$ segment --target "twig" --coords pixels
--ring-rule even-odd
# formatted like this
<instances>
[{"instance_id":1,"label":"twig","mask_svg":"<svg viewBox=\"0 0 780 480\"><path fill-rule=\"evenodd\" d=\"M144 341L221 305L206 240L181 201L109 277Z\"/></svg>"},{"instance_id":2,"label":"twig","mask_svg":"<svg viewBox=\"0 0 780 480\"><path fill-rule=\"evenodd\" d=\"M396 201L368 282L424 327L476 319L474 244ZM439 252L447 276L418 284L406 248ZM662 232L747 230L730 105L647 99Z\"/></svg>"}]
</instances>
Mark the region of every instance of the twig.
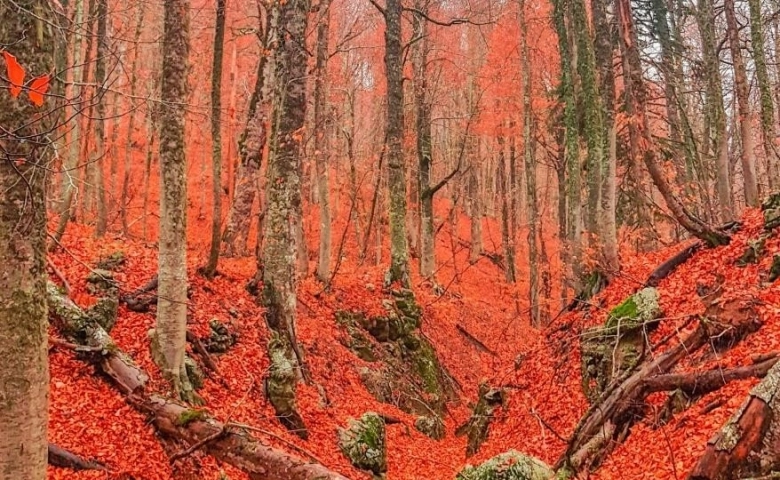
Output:
<instances>
[{"instance_id":1,"label":"twig","mask_svg":"<svg viewBox=\"0 0 780 480\"><path fill-rule=\"evenodd\" d=\"M211 356L205 348L202 343L199 337L196 336L189 328L186 332L186 339L192 344L194 349L203 359L205 366L210 370L218 374L218 368Z\"/></svg>"},{"instance_id":2,"label":"twig","mask_svg":"<svg viewBox=\"0 0 780 480\"><path fill-rule=\"evenodd\" d=\"M52 270L56 277L62 282L65 293L69 297L71 294L71 288L69 283L66 279L63 274L56 266L52 261L51 258L47 257L47 264Z\"/></svg>"},{"instance_id":3,"label":"twig","mask_svg":"<svg viewBox=\"0 0 780 480\"><path fill-rule=\"evenodd\" d=\"M295 444L272 432L260 428L245 424L237 423L226 423L225 426L230 427L239 428L264 434L274 438L277 440L282 442L286 445L308 456L311 460L323 465L325 465L325 463L309 451Z\"/></svg>"},{"instance_id":4,"label":"twig","mask_svg":"<svg viewBox=\"0 0 780 480\"><path fill-rule=\"evenodd\" d=\"M541 424L555 436L559 440L564 443L568 443L568 440L564 438L547 423L541 416L537 414L533 408L530 410L530 414L536 418L539 422Z\"/></svg>"},{"instance_id":5,"label":"twig","mask_svg":"<svg viewBox=\"0 0 780 480\"><path fill-rule=\"evenodd\" d=\"M78 352L98 352L103 351L101 347L74 344L60 339L54 338L50 338L50 343L55 346L66 348Z\"/></svg>"},{"instance_id":6,"label":"twig","mask_svg":"<svg viewBox=\"0 0 780 480\"><path fill-rule=\"evenodd\" d=\"M222 429L207 437L195 443L188 448L171 456L170 463L173 464L177 460L188 456L200 448L217 439L226 433L227 428L227 424L225 424Z\"/></svg>"},{"instance_id":7,"label":"twig","mask_svg":"<svg viewBox=\"0 0 780 480\"><path fill-rule=\"evenodd\" d=\"M456 329L474 345L480 350L493 356L496 357L498 356L494 351L489 348L482 342L470 333L460 324L456 324Z\"/></svg>"}]
</instances>

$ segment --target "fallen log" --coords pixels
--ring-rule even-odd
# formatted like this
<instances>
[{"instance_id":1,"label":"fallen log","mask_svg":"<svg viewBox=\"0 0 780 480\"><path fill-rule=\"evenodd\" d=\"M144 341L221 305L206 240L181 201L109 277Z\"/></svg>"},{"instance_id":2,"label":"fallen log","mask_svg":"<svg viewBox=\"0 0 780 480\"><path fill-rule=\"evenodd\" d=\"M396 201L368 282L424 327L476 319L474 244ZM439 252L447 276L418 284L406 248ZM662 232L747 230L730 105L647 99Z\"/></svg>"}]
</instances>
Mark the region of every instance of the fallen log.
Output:
<instances>
[{"instance_id":1,"label":"fallen log","mask_svg":"<svg viewBox=\"0 0 780 480\"><path fill-rule=\"evenodd\" d=\"M159 395L145 393L144 388L149 375L123 353L88 311L83 310L61 293L50 283L47 292L50 312L61 331L75 343L100 349L89 358L106 374L126 397L129 403L139 410L150 415L152 424L163 434L191 446L210 438L214 439L202 444L202 449L217 458L247 472L252 479L281 480L348 480L343 476L329 470L320 464L308 462L285 452L265 445L250 435L219 422L201 410L194 410Z\"/></svg>"},{"instance_id":2,"label":"fallen log","mask_svg":"<svg viewBox=\"0 0 780 480\"><path fill-rule=\"evenodd\" d=\"M684 263L689 259L703 246L701 242L698 242L688 247L687 247L659 265L649 276L644 286L650 286L657 287L661 280L662 280L669 276L675 269Z\"/></svg>"},{"instance_id":3,"label":"fallen log","mask_svg":"<svg viewBox=\"0 0 780 480\"><path fill-rule=\"evenodd\" d=\"M760 378L766 376L767 372L777 363L778 358L772 358L756 364L728 369L715 369L703 372L659 375L645 380L644 387L648 393L674 390L678 389L690 396L699 396L717 390L728 383L732 381L756 377Z\"/></svg>"},{"instance_id":4,"label":"fallen log","mask_svg":"<svg viewBox=\"0 0 780 480\"><path fill-rule=\"evenodd\" d=\"M102 464L98 462L84 459L78 455L49 442L48 447L48 464L56 467L67 468L74 470L100 470L104 471L108 469Z\"/></svg>"},{"instance_id":5,"label":"fallen log","mask_svg":"<svg viewBox=\"0 0 780 480\"><path fill-rule=\"evenodd\" d=\"M753 307L735 299L726 302L710 304L695 330L686 336L681 343L652 359L643 361L634 369L612 383L583 416L570 439L566 450L555 466L556 470L572 473L586 470L600 462L619 443L626 438L632 425L644 416L645 400L651 392L684 387L702 392L707 389L716 390L719 381L713 377L724 372L705 372L700 380L690 377L667 376L673 367L686 356L691 355L706 344L716 348L731 348L745 336L757 330L761 324ZM771 366L767 363L736 369L728 373L732 380L749 376L760 375ZM609 424L612 433L608 436L603 433Z\"/></svg>"},{"instance_id":6,"label":"fallen log","mask_svg":"<svg viewBox=\"0 0 780 480\"><path fill-rule=\"evenodd\" d=\"M120 296L120 302L125 304L129 310L140 313L147 313L151 308L151 306L157 304L157 295L149 293L158 288L158 277L155 275L148 283L136 290L127 294Z\"/></svg>"},{"instance_id":7,"label":"fallen log","mask_svg":"<svg viewBox=\"0 0 780 480\"><path fill-rule=\"evenodd\" d=\"M780 385L780 363L776 363L769 371L763 381L752 389L746 401L721 429L708 442L705 452L688 475L688 480L717 480L727 478L738 478L742 473L763 475L769 472L761 470L776 468L780 455L771 438L765 438L770 430L774 433L768 437L775 437L780 420L773 409L777 407ZM755 461L749 461L751 456Z\"/></svg>"},{"instance_id":8,"label":"fallen log","mask_svg":"<svg viewBox=\"0 0 780 480\"><path fill-rule=\"evenodd\" d=\"M201 448L216 458L239 468L248 473L252 479L285 480L348 480L344 476L329 470L320 464L308 462L261 443L250 435L236 428L221 423L205 415L196 417L186 423L181 421L191 411L186 407L157 395L152 395L138 402L132 401L138 408L147 412L152 416L152 422L160 432L193 445L206 439L212 439L203 444Z\"/></svg>"}]
</instances>

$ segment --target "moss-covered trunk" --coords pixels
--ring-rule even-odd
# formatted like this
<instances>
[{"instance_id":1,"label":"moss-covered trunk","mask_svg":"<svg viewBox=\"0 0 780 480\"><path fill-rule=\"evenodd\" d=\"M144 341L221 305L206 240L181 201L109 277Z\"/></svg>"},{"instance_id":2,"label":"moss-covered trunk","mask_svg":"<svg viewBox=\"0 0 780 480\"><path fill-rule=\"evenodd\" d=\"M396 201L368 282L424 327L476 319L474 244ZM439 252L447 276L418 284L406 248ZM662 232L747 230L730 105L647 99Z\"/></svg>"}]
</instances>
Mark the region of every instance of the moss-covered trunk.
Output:
<instances>
[{"instance_id":1,"label":"moss-covered trunk","mask_svg":"<svg viewBox=\"0 0 780 480\"><path fill-rule=\"evenodd\" d=\"M389 212L391 261L387 283L400 282L403 287L409 287L408 249L406 235L406 177L403 148L404 96L403 88L402 41L402 12L403 8L401 0L388 0L384 12L385 26L385 70L387 85L387 94L386 143L389 172L388 180L390 205Z\"/></svg>"},{"instance_id":2,"label":"moss-covered trunk","mask_svg":"<svg viewBox=\"0 0 780 480\"><path fill-rule=\"evenodd\" d=\"M161 106L160 118L161 122L159 149L162 182L160 200L160 235L158 261L159 294L156 327L151 333L151 344L154 359L177 397L188 398L190 390L184 364L186 337L187 291L186 239L187 205L185 139L185 107L187 100L187 80L189 49L189 0L171 0L165 2L164 17L163 55L161 89L163 97L170 100Z\"/></svg>"},{"instance_id":3,"label":"moss-covered trunk","mask_svg":"<svg viewBox=\"0 0 780 480\"><path fill-rule=\"evenodd\" d=\"M226 0L217 0L215 32L212 65L211 88L211 119L212 161L212 228L211 241L208 261L202 272L208 278L212 278L216 274L219 257L221 241L222 197L222 188L221 183L222 177L221 99L224 41L225 32Z\"/></svg>"},{"instance_id":4,"label":"moss-covered trunk","mask_svg":"<svg viewBox=\"0 0 780 480\"><path fill-rule=\"evenodd\" d=\"M296 384L303 367L295 332L297 298L296 293L296 271L299 245L296 230L300 223L300 173L303 137L300 132L304 125L306 102L306 61L305 36L310 0L292 0L279 7L278 22L279 32L269 33L276 36L277 46L274 51L274 78L272 126L268 170L268 207L264 233L265 241L263 253L263 302L266 308L266 320L272 335L267 347L271 363L266 386L266 393L281 422L299 436L307 437L306 427L296 408Z\"/></svg>"},{"instance_id":5,"label":"moss-covered trunk","mask_svg":"<svg viewBox=\"0 0 780 480\"><path fill-rule=\"evenodd\" d=\"M262 55L258 63L256 83L250 99L247 123L239 140L239 152L240 162L231 206L228 213L225 229L222 236L223 254L229 257L249 255L247 244L252 217L252 209L255 198L258 194L258 178L264 149L268 140L267 125L270 121L271 97L271 90L273 86L274 64L273 55ZM271 52L276 46L275 29L271 27L276 23L278 15L278 5L274 2L270 7L264 23L260 25L263 48ZM262 236L262 228L258 225L258 245Z\"/></svg>"},{"instance_id":6,"label":"moss-covered trunk","mask_svg":"<svg viewBox=\"0 0 780 480\"><path fill-rule=\"evenodd\" d=\"M15 97L5 89L0 96L0 219L0 354L0 478L42 480L46 478L48 401L47 324L45 251L46 227L46 208L45 197L50 131L55 128L59 119L58 110L51 97L47 97L42 107L35 107L24 92ZM6 63L12 54L30 76L46 75L54 71L59 32L56 27L60 18L51 3L41 0L20 0L0 4L0 45L6 46Z\"/></svg>"}]
</instances>

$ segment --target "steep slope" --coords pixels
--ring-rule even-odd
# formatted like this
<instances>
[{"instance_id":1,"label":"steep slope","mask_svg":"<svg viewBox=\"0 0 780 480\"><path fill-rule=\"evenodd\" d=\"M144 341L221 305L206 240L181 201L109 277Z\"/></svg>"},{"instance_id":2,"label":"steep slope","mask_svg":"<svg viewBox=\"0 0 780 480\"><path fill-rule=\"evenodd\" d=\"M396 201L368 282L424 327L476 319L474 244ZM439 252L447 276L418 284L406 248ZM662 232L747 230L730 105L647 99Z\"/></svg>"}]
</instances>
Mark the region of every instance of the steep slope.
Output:
<instances>
[{"instance_id":1,"label":"steep slope","mask_svg":"<svg viewBox=\"0 0 780 480\"><path fill-rule=\"evenodd\" d=\"M640 287L653 268L687 245L677 245L640 257L624 258L624 273L593 300L589 309L562 315L542 334L530 328L517 291L500 280L500 270L487 259L470 266L467 247L454 249L445 229L438 237L441 268L437 276L446 292L438 297L427 284L414 285L424 316L422 331L460 387L461 402L451 403L444 418L447 435L441 442L430 439L413 428L415 417L375 400L362 384L357 370L367 365L339 342L344 333L334 320L337 310L354 310L382 314L382 267L360 266L346 256L331 290L325 293L314 280L303 280L299 293L299 337L316 384L300 386L300 407L312 435L306 442L290 434L279 425L262 394L267 332L261 310L243 287L255 270L251 259L221 261L221 276L209 283L194 275L200 249L192 248L190 328L204 336L213 317L229 324L240 334L238 343L218 359L220 374L206 381L202 394L209 412L220 419L247 425L255 436L279 448L315 460L354 479L369 477L350 465L338 449L336 429L369 410L402 420L387 427L388 479L452 479L467 461L473 464L512 448L554 464L566 446L566 440L588 406L580 385L579 334L583 328L603 323L610 308ZM171 467L167 457L183 447L165 447L142 417L71 351L55 347L51 351L51 441L107 464L111 472L74 472L50 467L50 478L88 479L97 478L165 479L175 473L178 478L246 478L243 474L199 452ZM730 246L701 251L659 284L664 318L650 339L652 344L685 328L689 317L704 311L696 292L698 284L713 285L721 275L724 295L757 299L764 326L734 349L719 355L693 359L676 368L680 371L746 364L752 354L780 351L780 325L776 303L780 285L759 286L780 241L770 237L758 263L740 267L734 265L751 239L757 238L763 225L760 212L750 210ZM595 478L682 478L701 454L710 435L737 409L754 380L734 382L708 395L661 427L653 428L651 416L634 427L626 441L613 452L596 473ZM148 282L157 267L154 247L122 239L94 241L87 227L72 226L62 249L51 258L72 287L72 297L83 306L94 301L84 288L89 266L99 258L121 250L129 258L116 277L128 292ZM484 380L507 389L507 402L492 425L487 441L473 459L465 459L466 440L453 433L471 415L466 402L475 400L478 383ZM163 386L150 356L146 332L154 323L154 313L133 313L123 306L112 334L119 346L152 374L155 389ZM658 393L649 399L659 409L666 396ZM720 399L723 404L703 415L700 410ZM464 330L489 349L477 349ZM453 256L460 281L454 281Z\"/></svg>"}]
</instances>

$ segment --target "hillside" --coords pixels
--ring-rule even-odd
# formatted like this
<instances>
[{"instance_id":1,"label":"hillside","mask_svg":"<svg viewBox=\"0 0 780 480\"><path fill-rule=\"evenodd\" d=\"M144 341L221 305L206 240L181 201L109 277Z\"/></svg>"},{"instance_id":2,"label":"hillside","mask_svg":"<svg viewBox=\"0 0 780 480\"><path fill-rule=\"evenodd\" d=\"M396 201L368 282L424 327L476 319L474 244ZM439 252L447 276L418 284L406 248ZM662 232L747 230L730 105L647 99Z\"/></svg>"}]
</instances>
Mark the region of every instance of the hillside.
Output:
<instances>
[{"instance_id":1,"label":"hillside","mask_svg":"<svg viewBox=\"0 0 780 480\"><path fill-rule=\"evenodd\" d=\"M331 292L323 293L318 283L305 279L299 287L298 332L315 385L299 386L299 405L312 435L304 442L281 427L262 394L264 372L269 367L266 353L267 331L260 308L244 287L255 271L251 259L223 260L220 276L210 283L195 275L196 261L191 262L190 330L207 335L211 318L229 323L240 336L236 345L218 359L219 373L206 380L201 392L209 412L219 419L247 425L258 439L302 457L310 457L351 478L369 478L351 466L338 449L336 431L350 418L372 410L401 420L387 427L387 479L453 479L464 464L478 462L512 448L554 464L587 404L581 388L579 336L583 328L603 323L609 310L639 288L653 268L688 244L682 244L625 261L622 273L584 309L559 316L543 333L533 330L523 314L517 315L513 291L501 280L497 267L486 260L469 267L465 251L457 258L462 281L436 297L428 286L416 285L415 292L424 312L422 330L431 341L441 361L462 388L459 401L448 404L445 439L436 442L413 429L414 417L371 397L359 379L358 368L367 365L339 342L344 334L335 321L336 311L382 312L382 268L344 264ZM72 351L54 346L50 352L51 376L50 440L83 456L104 462L111 472L75 472L49 467L49 479L118 478L144 480L175 478L245 478L242 473L199 452L170 466L167 453L151 425ZM761 212L751 210L744 216L744 225L728 247L700 251L658 285L663 316L660 326L650 337L651 343L691 328L690 317L704 312L696 287L722 281L723 296L757 301L764 326L731 351L683 362L675 371L735 366L749 362L750 355L780 350L780 326L776 304L779 285L761 285L780 240L770 237L758 263L739 268L734 264L762 228ZM651 415L633 427L626 441L609 456L593 478L682 478L702 454L707 441L743 401L754 380L735 381L701 399L660 428L653 428ZM127 292L145 284L155 272L155 248L120 239L94 241L87 228L73 226L62 248L51 259L71 285L73 298L84 307L94 301L84 287L90 264L118 250L128 255L116 278ZM455 429L469 418L468 401L474 401L480 380L507 388L506 404L492 424L488 438L475 457L465 458L466 438L453 436ZM153 375L152 388L164 389L148 350L147 330L154 325L154 313L133 313L123 305L112 335L119 346ZM660 407L666 396L656 393L648 399L652 409ZM481 351L462 333L463 328L491 351ZM718 400L719 405L705 414L700 410Z\"/></svg>"}]
</instances>

